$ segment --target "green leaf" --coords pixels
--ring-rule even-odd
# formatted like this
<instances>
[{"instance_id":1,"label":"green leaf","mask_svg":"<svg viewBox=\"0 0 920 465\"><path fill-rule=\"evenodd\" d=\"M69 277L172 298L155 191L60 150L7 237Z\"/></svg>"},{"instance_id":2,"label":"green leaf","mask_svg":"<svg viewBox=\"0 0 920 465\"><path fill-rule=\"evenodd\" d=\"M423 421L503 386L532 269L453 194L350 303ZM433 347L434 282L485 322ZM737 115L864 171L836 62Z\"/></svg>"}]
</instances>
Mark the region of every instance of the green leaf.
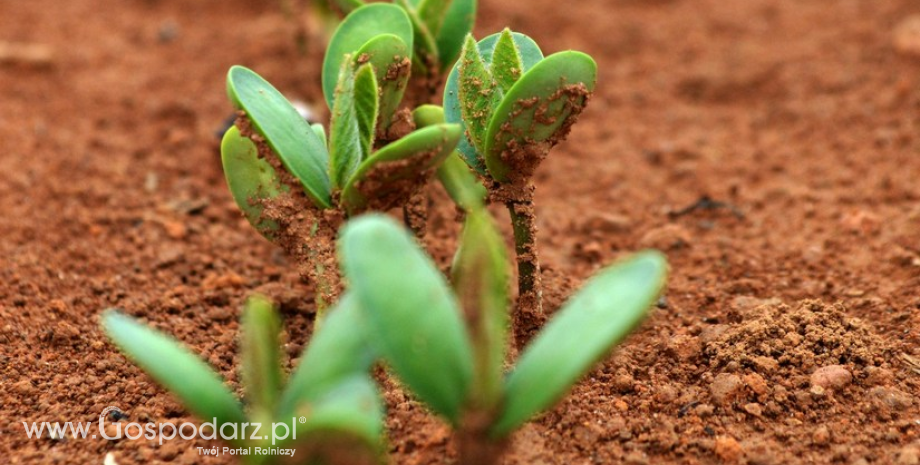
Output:
<instances>
[{"instance_id":1,"label":"green leaf","mask_svg":"<svg viewBox=\"0 0 920 465\"><path fill-rule=\"evenodd\" d=\"M490 175L499 182L508 182L512 174L525 178L531 175L551 147L565 138L571 125L584 108L588 96L594 89L597 76L597 65L591 57L581 52L569 51L554 54L542 60L524 74L505 95L500 105L495 109L485 137L484 158Z\"/></svg>"},{"instance_id":2,"label":"green leaf","mask_svg":"<svg viewBox=\"0 0 920 465\"><path fill-rule=\"evenodd\" d=\"M487 193L486 189L463 161L456 151L449 155L438 169L437 176L448 193L457 205L467 211L477 208L483 207ZM423 105L413 110L413 120L418 128L444 123L445 117L443 108L435 105Z\"/></svg>"},{"instance_id":3,"label":"green leaf","mask_svg":"<svg viewBox=\"0 0 920 465\"><path fill-rule=\"evenodd\" d=\"M452 0L445 14L440 28L436 35L437 48L442 74L453 65L460 53L464 39L472 30L475 20L477 5L477 0Z\"/></svg>"},{"instance_id":4,"label":"green leaf","mask_svg":"<svg viewBox=\"0 0 920 465\"><path fill-rule=\"evenodd\" d=\"M318 399L307 404L295 416L281 417L277 421L296 427L296 440L289 439L273 446L296 450L300 460L294 463L319 464L381 464L384 409L373 381L368 375L355 375L339 382ZM279 432L285 432L279 426Z\"/></svg>"},{"instance_id":5,"label":"green leaf","mask_svg":"<svg viewBox=\"0 0 920 465\"><path fill-rule=\"evenodd\" d=\"M438 55L437 45L434 34L429 29L427 25L420 17L416 8L412 6L405 0L394 0L394 2L403 8L410 20L414 31L414 43L413 68L422 75L430 75L430 71L429 66L435 66L439 62Z\"/></svg>"},{"instance_id":6,"label":"green leaf","mask_svg":"<svg viewBox=\"0 0 920 465\"><path fill-rule=\"evenodd\" d=\"M359 67L355 77L354 100L360 139L362 161L370 155L373 148L378 107L378 87L373 67L369 63Z\"/></svg>"},{"instance_id":7,"label":"green leaf","mask_svg":"<svg viewBox=\"0 0 920 465\"><path fill-rule=\"evenodd\" d=\"M521 76L523 72L523 66L520 55L514 42L510 29L506 28L501 34L494 50L490 70L495 80L499 85L503 93L508 91Z\"/></svg>"},{"instance_id":8,"label":"green leaf","mask_svg":"<svg viewBox=\"0 0 920 465\"><path fill-rule=\"evenodd\" d=\"M335 189L341 189L354 172L365 157L362 152L363 146L355 101L355 71L350 61L346 61L342 65L339 82L336 88L336 96L330 123L330 133L331 177Z\"/></svg>"},{"instance_id":9,"label":"green leaf","mask_svg":"<svg viewBox=\"0 0 920 465\"><path fill-rule=\"evenodd\" d=\"M379 96L379 125L383 130L389 127L394 113L398 110L408 83L411 72L411 49L398 36L391 34L381 34L368 41L358 51L355 56L356 64L370 63L374 69L377 80L377 85L380 89Z\"/></svg>"},{"instance_id":10,"label":"green leaf","mask_svg":"<svg viewBox=\"0 0 920 465\"><path fill-rule=\"evenodd\" d=\"M428 29L433 36L437 36L439 32L448 8L452 0L423 0L418 4L417 13L422 22L426 25Z\"/></svg>"},{"instance_id":11,"label":"green leaf","mask_svg":"<svg viewBox=\"0 0 920 465\"><path fill-rule=\"evenodd\" d=\"M491 74L488 70L478 50L478 46L472 35L468 35L462 51L459 65L459 97L461 113L467 129L468 138L479 153L484 153L485 144L483 139L494 107L499 103L501 96L500 91Z\"/></svg>"},{"instance_id":12,"label":"green leaf","mask_svg":"<svg viewBox=\"0 0 920 465\"><path fill-rule=\"evenodd\" d=\"M496 408L502 400L503 388L503 368L509 323L508 312L509 307L508 288L510 276L504 241L495 228L489 215L485 209L477 209L468 212L464 228L461 245L452 267L453 286L460 301L471 337L474 354L474 378L471 396L474 407L486 411Z\"/></svg>"},{"instance_id":13,"label":"green leaf","mask_svg":"<svg viewBox=\"0 0 920 465\"><path fill-rule=\"evenodd\" d=\"M352 293L346 293L324 319L321 328L316 331L292 375L282 395L278 410L282 417L296 414L304 403L316 400L323 396L339 383L357 374L367 373L375 360L375 354L368 343L367 325L357 301Z\"/></svg>"},{"instance_id":14,"label":"green leaf","mask_svg":"<svg viewBox=\"0 0 920 465\"><path fill-rule=\"evenodd\" d=\"M242 378L244 389L255 418L259 421L271 421L281 390L282 383L281 362L281 355L279 351L279 334L281 330L281 323L273 304L265 296L256 294L247 299L242 316L241 358L242 368Z\"/></svg>"},{"instance_id":15,"label":"green leaf","mask_svg":"<svg viewBox=\"0 0 920 465\"><path fill-rule=\"evenodd\" d=\"M208 421L216 418L218 426L227 423L241 424L247 421L241 406L219 375L208 365L175 340L138 322L132 318L111 309L105 312L102 317L102 325L106 334L123 352L149 375L173 394L193 413L201 419Z\"/></svg>"},{"instance_id":16,"label":"green leaf","mask_svg":"<svg viewBox=\"0 0 920 465\"><path fill-rule=\"evenodd\" d=\"M406 44L408 50L412 50L414 33L412 24L404 10L396 5L384 3L372 3L356 9L347 16L336 30L329 43L322 67L322 82L323 92L329 108L333 108L334 93L341 65L347 55L354 55L371 40L382 34L391 34L396 36Z\"/></svg>"},{"instance_id":17,"label":"green leaf","mask_svg":"<svg viewBox=\"0 0 920 465\"><path fill-rule=\"evenodd\" d=\"M272 220L262 217L263 207L260 200L273 198L289 189L283 184L269 161L259 158L257 146L250 140L240 134L239 129L233 126L225 133L221 145L221 156L225 177L234 200L239 207L250 224L265 237L271 240L278 227L277 223Z\"/></svg>"},{"instance_id":18,"label":"green leaf","mask_svg":"<svg viewBox=\"0 0 920 465\"><path fill-rule=\"evenodd\" d=\"M317 136L322 142L325 147L327 144L327 139L325 129L321 123L315 123L311 124L311 128Z\"/></svg>"},{"instance_id":19,"label":"green leaf","mask_svg":"<svg viewBox=\"0 0 920 465\"><path fill-rule=\"evenodd\" d=\"M648 309L654 304L665 283L667 268L665 257L656 251L646 250L603 270L589 281L557 314L525 350L506 382L504 410L491 432L497 437L507 436L532 416L554 405L581 376L621 341L646 317Z\"/></svg>"},{"instance_id":20,"label":"green leaf","mask_svg":"<svg viewBox=\"0 0 920 465\"><path fill-rule=\"evenodd\" d=\"M265 140L281 160L287 170L301 181L307 194L319 208L330 208L330 183L327 170L329 156L326 147L307 123L285 97L270 84L254 72L241 66L233 66L228 73L228 93L232 102L246 112L254 128Z\"/></svg>"},{"instance_id":21,"label":"green leaf","mask_svg":"<svg viewBox=\"0 0 920 465\"><path fill-rule=\"evenodd\" d=\"M456 151L450 154L438 169L437 176L453 201L465 211L483 208L488 194L487 190Z\"/></svg>"},{"instance_id":22,"label":"green leaf","mask_svg":"<svg viewBox=\"0 0 920 465\"><path fill-rule=\"evenodd\" d=\"M456 301L443 277L429 257L416 244L412 236L390 218L376 213L351 220L345 227L339 242L340 262L371 328L372 342L403 382L436 412L455 424L459 421L460 410L467 398L472 375L472 351Z\"/></svg>"},{"instance_id":23,"label":"green leaf","mask_svg":"<svg viewBox=\"0 0 920 465\"><path fill-rule=\"evenodd\" d=\"M447 122L461 125L462 132L466 133L466 125L462 117L459 96L459 61L452 69L447 80L444 93L444 100L445 118ZM543 59L543 55L536 43L530 38L522 34L512 32L512 36L522 59L523 68L525 72ZM458 151L468 165L481 175L488 176L484 160L477 152L465 134L458 145ZM501 34L493 34L479 41L478 48L484 62L490 66L495 47Z\"/></svg>"},{"instance_id":24,"label":"green leaf","mask_svg":"<svg viewBox=\"0 0 920 465\"><path fill-rule=\"evenodd\" d=\"M379 150L361 164L346 185L342 193L342 202L349 214L353 215L368 209L384 211L403 204L413 192L426 182L455 147L461 135L458 125L443 124L427 127L413 132L403 138L391 143Z\"/></svg>"}]
</instances>

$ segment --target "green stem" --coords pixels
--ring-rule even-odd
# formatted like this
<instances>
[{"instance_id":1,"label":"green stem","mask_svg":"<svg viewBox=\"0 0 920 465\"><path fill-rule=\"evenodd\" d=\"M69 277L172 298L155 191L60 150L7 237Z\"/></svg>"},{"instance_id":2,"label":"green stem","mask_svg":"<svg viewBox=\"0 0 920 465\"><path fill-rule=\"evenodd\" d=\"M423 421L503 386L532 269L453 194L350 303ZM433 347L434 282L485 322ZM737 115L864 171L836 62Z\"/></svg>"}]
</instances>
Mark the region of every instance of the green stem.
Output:
<instances>
[{"instance_id":1,"label":"green stem","mask_svg":"<svg viewBox=\"0 0 920 465\"><path fill-rule=\"evenodd\" d=\"M518 269L518 286L519 290L518 303L518 314L529 313L539 316L543 316L542 301L542 286L540 268L536 245L536 222L533 203L532 191L528 190L520 199L511 200L506 203L511 219L515 241L515 246Z\"/></svg>"}]
</instances>

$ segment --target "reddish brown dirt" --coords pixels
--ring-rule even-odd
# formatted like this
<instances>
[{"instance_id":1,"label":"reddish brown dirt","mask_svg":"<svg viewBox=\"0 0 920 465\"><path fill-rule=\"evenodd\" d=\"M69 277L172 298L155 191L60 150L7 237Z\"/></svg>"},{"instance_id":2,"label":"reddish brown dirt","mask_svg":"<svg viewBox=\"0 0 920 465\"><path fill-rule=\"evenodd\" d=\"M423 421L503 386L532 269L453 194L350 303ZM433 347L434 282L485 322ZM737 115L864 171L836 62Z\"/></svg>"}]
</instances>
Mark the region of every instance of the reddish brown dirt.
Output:
<instances>
[{"instance_id":1,"label":"reddish brown dirt","mask_svg":"<svg viewBox=\"0 0 920 465\"><path fill-rule=\"evenodd\" d=\"M553 410L525 427L512 441L508 464L711 464L918 464L919 378L898 355L920 356L920 58L895 51L918 49L916 40L892 37L901 20L920 13L915 0L811 2L791 0L588 0L567 6L547 0L515 2L484 1L477 30L480 35L508 26L535 36L547 52L570 48L590 52L601 64L598 91L572 132L538 170L536 200L547 309L552 311L598 267L627 251L650 246L665 250L673 268L665 299L644 327ZM120 463L230 463L232 458L200 458L194 447L208 443L27 439L21 421L93 421L106 406L117 405L134 421L182 421L189 418L181 407L113 349L96 328L100 309L116 305L189 343L236 385L237 308L249 291L260 290L281 299L289 332L288 355L298 355L311 330L312 291L280 252L258 236L239 215L222 180L213 131L229 113L222 81L230 64L250 65L290 95L319 102L319 44L313 39L300 54L294 28L278 11L275 2L147 0L8 1L0 18L0 40L45 45L53 51L52 65L0 59L0 119L3 123L0 237L0 455L12 463L101 463L107 451ZM388 385L390 447L396 464L448 464L454 459L448 430L393 385ZM457 233L453 208L436 192L427 243L446 265ZM699 209L673 216L704 195L736 206L742 218L725 209Z\"/></svg>"}]
</instances>

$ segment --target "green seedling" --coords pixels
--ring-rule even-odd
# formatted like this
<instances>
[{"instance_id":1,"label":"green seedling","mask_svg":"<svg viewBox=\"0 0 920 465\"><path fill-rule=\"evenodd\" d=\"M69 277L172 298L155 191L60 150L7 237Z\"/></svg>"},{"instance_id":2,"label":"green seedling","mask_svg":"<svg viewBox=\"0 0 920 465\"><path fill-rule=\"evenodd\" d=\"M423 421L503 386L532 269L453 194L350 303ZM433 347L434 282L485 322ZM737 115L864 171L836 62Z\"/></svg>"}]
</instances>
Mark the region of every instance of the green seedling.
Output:
<instances>
[{"instance_id":1,"label":"green seedling","mask_svg":"<svg viewBox=\"0 0 920 465\"><path fill-rule=\"evenodd\" d=\"M394 5L377 3L355 9L335 32L324 62L322 87L331 112L328 138L322 125L307 123L284 96L267 81L246 67L234 66L228 73L227 86L230 99L242 113L235 126L226 132L221 148L225 174L233 197L250 223L264 236L283 247L299 264L303 276L317 284L318 307L320 311L337 297L340 285L334 264L334 234L343 219L368 210L386 210L403 206L409 223L423 233L424 221L412 214L421 189L434 175L438 167L452 153L463 133L458 124L440 123L413 130L411 116L403 111L405 124L394 124L409 74L411 49L414 38L412 25L404 10Z\"/></svg>"},{"instance_id":2,"label":"green seedling","mask_svg":"<svg viewBox=\"0 0 920 465\"><path fill-rule=\"evenodd\" d=\"M458 145L458 151L467 164L485 180L491 200L504 203L509 210L515 238L519 281L519 310L542 314L541 278L535 238L535 218L533 202L533 173L553 146L565 139L571 127L584 108L595 87L597 72L596 64L590 56L576 51L564 51L545 57L535 42L527 36L506 30L477 42L468 35L460 58L448 77L444 95L446 122L462 124L465 136Z\"/></svg>"},{"instance_id":3,"label":"green seedling","mask_svg":"<svg viewBox=\"0 0 920 465\"><path fill-rule=\"evenodd\" d=\"M393 3L402 8L411 20L415 38L413 50L415 70L429 78L439 76L446 72L459 56L464 38L473 29L477 7L477 0L393 0ZM347 14L363 7L367 3L362 0L331 0L335 7ZM438 80L433 79L435 87Z\"/></svg>"},{"instance_id":4,"label":"green seedling","mask_svg":"<svg viewBox=\"0 0 920 465\"><path fill-rule=\"evenodd\" d=\"M242 386L246 409L215 370L179 342L115 310L107 310L102 317L102 328L114 343L157 382L173 394L192 412L212 428L215 436L235 447L249 450L241 459L250 464L296 463L315 465L381 464L383 408L373 381L367 373L376 356L366 342L362 315L356 306L356 300L346 295L330 313L322 328L316 332L297 366L286 383L282 368L282 352L279 348L280 320L274 307L264 296L252 296L243 309L241 342ZM257 454L256 447L293 451L293 456Z\"/></svg>"},{"instance_id":5,"label":"green seedling","mask_svg":"<svg viewBox=\"0 0 920 465\"><path fill-rule=\"evenodd\" d=\"M438 169L437 176L447 192L458 206L464 211L476 210L483 207L487 194L486 190L462 159L458 151L454 151ZM445 123L445 115L442 107L435 105L422 105L412 112L412 116L417 127L421 128Z\"/></svg>"},{"instance_id":6,"label":"green seedling","mask_svg":"<svg viewBox=\"0 0 920 465\"><path fill-rule=\"evenodd\" d=\"M461 245L452 268L452 288L429 257L416 245L411 235L388 218L373 214L354 220L345 227L339 245L342 268L369 326L375 329L368 334L373 345L395 373L416 396L457 429L456 439L461 465L490 465L496 463L509 435L534 415L553 406L585 372L619 343L642 321L664 286L667 268L664 257L656 251L641 252L602 270L571 298L526 348L509 374L504 372L509 329L508 293L509 271L502 240L483 209L468 213Z\"/></svg>"}]
</instances>

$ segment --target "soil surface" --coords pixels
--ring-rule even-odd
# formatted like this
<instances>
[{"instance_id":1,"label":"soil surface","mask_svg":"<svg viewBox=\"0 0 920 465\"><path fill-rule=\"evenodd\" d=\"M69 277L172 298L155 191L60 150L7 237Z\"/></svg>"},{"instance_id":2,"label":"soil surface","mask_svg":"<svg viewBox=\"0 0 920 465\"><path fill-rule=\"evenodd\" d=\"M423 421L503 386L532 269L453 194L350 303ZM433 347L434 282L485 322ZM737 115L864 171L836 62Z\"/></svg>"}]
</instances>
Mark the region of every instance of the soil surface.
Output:
<instances>
[{"instance_id":1,"label":"soil surface","mask_svg":"<svg viewBox=\"0 0 920 465\"><path fill-rule=\"evenodd\" d=\"M599 267L632 250L653 247L667 252L673 271L665 295L645 325L554 409L515 434L506 464L920 464L920 372L907 362L920 354L920 19L916 0L588 0L572 3L483 0L477 27L479 37L508 25L537 39L547 53L572 48L593 54L601 66L597 91L567 141L556 147L536 173L536 201L546 309L551 313ZM296 358L312 330L313 289L300 281L297 268L243 220L222 179L215 132L232 112L224 92L224 74L233 63L252 67L292 97L320 104L321 36L282 15L277 2L148 0L0 0L0 119L3 130L0 233L0 455L10 463L100 463L110 451L117 463L232 463L233 457L199 457L196 448L209 442L27 438L22 421L92 422L108 406L118 406L131 421L191 421L185 410L117 352L98 331L98 315L106 307L119 307L190 344L237 387L238 312L246 293L259 290L281 301L289 336L285 351ZM387 386L389 446L395 464L450 464L455 459L448 429L393 384ZM437 187L425 244L445 266L456 246L455 210Z\"/></svg>"}]
</instances>

